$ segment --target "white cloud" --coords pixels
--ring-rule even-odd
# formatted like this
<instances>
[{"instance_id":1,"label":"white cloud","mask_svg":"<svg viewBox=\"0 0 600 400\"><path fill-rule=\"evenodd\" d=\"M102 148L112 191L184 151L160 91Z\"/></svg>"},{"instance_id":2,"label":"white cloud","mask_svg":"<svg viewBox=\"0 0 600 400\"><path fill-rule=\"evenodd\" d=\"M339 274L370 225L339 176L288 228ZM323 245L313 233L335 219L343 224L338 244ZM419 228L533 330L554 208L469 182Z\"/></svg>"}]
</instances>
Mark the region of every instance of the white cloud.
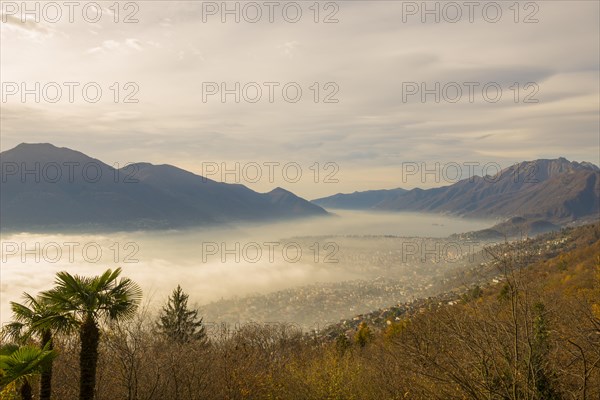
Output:
<instances>
[{"instance_id":1,"label":"white cloud","mask_svg":"<svg viewBox=\"0 0 600 400\"><path fill-rule=\"evenodd\" d=\"M294 52L294 50L298 47L299 43L299 42L295 41L291 41L289 42L285 42L284 44L277 46L281 51L281 53L289 58L293 58Z\"/></svg>"},{"instance_id":2,"label":"white cloud","mask_svg":"<svg viewBox=\"0 0 600 400\"><path fill-rule=\"evenodd\" d=\"M125 40L125 44L129 47L138 51L140 51L143 49L140 43L142 43L137 39L133 38L129 38Z\"/></svg>"},{"instance_id":3,"label":"white cloud","mask_svg":"<svg viewBox=\"0 0 600 400\"><path fill-rule=\"evenodd\" d=\"M126 53L130 50L141 51L143 50L142 42L135 38L128 38L120 42L112 39L103 41L100 46L93 47L86 50L85 53L88 54L105 53L113 51L120 51Z\"/></svg>"}]
</instances>

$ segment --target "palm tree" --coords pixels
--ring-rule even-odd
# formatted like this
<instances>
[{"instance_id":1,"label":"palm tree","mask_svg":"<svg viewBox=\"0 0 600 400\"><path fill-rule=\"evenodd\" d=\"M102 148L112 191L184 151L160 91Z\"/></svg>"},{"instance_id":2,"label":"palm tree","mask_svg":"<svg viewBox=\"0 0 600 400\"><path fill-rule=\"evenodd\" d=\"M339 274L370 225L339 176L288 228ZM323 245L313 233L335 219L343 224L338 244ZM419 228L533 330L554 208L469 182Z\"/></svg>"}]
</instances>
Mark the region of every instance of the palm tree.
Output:
<instances>
[{"instance_id":1,"label":"palm tree","mask_svg":"<svg viewBox=\"0 0 600 400\"><path fill-rule=\"evenodd\" d=\"M69 315L61 313L42 299L37 299L27 293L24 292L25 304L11 302L11 307L14 321L6 325L3 329L2 334L11 338L17 342L23 343L33 336L37 336L41 343L41 347L49 350L53 350L53 332L68 332L73 328L74 323ZM52 388L52 361L50 361L41 372L40 387L40 400L50 400Z\"/></svg>"},{"instance_id":2,"label":"palm tree","mask_svg":"<svg viewBox=\"0 0 600 400\"><path fill-rule=\"evenodd\" d=\"M10 350L8 354L0 355L0 388L2 388L0 395L4 395L7 391L11 391L20 384L20 394L22 400L31 400L33 397L30 379L41 372L50 361L55 357L55 352L46 348L42 349L32 346L24 346L19 348Z\"/></svg>"},{"instance_id":3,"label":"palm tree","mask_svg":"<svg viewBox=\"0 0 600 400\"><path fill-rule=\"evenodd\" d=\"M66 272L59 272L55 281L55 288L42 293L41 297L57 308L68 314L77 322L81 344L80 353L80 400L93 400L96 380L96 370L98 358L98 347L100 336L99 322L104 319L116 321L128 318L134 315L141 299L142 293L138 285L128 278L117 279L122 270L118 268L114 271L109 269L101 275L93 277L74 276Z\"/></svg>"}]
</instances>

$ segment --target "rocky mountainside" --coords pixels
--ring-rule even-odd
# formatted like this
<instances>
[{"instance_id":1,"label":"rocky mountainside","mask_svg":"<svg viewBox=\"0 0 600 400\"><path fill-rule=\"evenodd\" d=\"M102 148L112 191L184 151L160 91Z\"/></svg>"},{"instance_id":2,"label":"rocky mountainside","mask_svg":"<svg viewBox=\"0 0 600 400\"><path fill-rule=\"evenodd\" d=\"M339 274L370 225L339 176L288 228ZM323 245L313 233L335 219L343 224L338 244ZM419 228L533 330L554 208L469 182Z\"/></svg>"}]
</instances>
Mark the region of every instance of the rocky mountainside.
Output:
<instances>
[{"instance_id":1,"label":"rocky mountainside","mask_svg":"<svg viewBox=\"0 0 600 400\"><path fill-rule=\"evenodd\" d=\"M494 176L474 176L448 186L430 189L414 189L399 193L395 190L386 191L372 202L365 202L363 208L378 210L437 212L472 217L488 217L508 218L517 216L540 219L558 223L569 222L580 218L598 216L600 212L600 170L595 164L572 162L562 158L552 160L544 159L519 163L503 170ZM327 207L337 196L315 200L314 203Z\"/></svg>"}]
</instances>

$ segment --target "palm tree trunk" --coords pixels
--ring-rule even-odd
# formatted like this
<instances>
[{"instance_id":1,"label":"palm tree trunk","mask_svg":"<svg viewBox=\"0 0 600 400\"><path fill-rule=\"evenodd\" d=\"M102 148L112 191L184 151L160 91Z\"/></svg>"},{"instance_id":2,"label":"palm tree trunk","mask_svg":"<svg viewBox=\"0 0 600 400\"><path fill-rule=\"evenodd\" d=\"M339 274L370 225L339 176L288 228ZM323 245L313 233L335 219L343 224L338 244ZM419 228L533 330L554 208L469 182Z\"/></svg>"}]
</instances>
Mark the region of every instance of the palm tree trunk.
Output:
<instances>
[{"instance_id":1,"label":"palm tree trunk","mask_svg":"<svg viewBox=\"0 0 600 400\"><path fill-rule=\"evenodd\" d=\"M52 382L52 360L50 363L43 369L41 373L40 388L40 400L51 400ZM42 347L48 346L47 349L52 351L53 347L52 340L52 335L50 330L45 330L42 334Z\"/></svg>"},{"instance_id":2,"label":"palm tree trunk","mask_svg":"<svg viewBox=\"0 0 600 400\"><path fill-rule=\"evenodd\" d=\"M21 399L24 400L31 400L33 399L32 392L32 388L28 380L25 379L25 380L20 390Z\"/></svg>"},{"instance_id":3,"label":"palm tree trunk","mask_svg":"<svg viewBox=\"0 0 600 400\"><path fill-rule=\"evenodd\" d=\"M84 321L80 329L80 338L81 342L80 357L80 391L79 400L93 400L96 380L96 371L98 356L98 347L100 334L99 329L93 317L89 315Z\"/></svg>"}]
</instances>

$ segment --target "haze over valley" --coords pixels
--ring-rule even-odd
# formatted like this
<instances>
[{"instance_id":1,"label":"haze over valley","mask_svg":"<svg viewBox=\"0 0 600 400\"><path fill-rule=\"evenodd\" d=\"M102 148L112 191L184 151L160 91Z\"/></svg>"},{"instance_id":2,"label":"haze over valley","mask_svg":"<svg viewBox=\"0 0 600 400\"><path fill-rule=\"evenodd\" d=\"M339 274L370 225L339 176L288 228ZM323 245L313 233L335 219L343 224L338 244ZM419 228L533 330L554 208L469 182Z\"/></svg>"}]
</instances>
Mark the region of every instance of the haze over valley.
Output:
<instances>
[{"instance_id":1,"label":"haze over valley","mask_svg":"<svg viewBox=\"0 0 600 400\"><path fill-rule=\"evenodd\" d=\"M3 298L17 297L28 288L45 289L56 272L67 268L82 275L100 272L108 267L122 266L128 275L135 278L152 300L152 306L156 307L173 288L184 279L186 289L196 294L193 299L199 306L223 298L259 293L267 293L309 284L362 279L373 279L383 275L381 270L391 274L397 268L403 273L401 240L386 246L397 253L397 259L379 264L374 271L357 269L356 262L347 258L357 251L358 238L349 243L345 237L373 236L369 243L385 242L383 236L444 238L455 232L466 232L482 229L491 225L491 221L473 220L414 213L393 213L351 212L340 210L334 216L284 222L242 225L236 228L229 227L160 231L117 232L100 234L2 234L3 261L1 294ZM249 249L245 258L241 248L257 243L261 256L255 261L257 248ZM289 260L283 259L284 245L291 242L295 246L289 249ZM369 258L370 245L357 252ZM10 315L8 305L3 303L2 316ZM302 256L297 258L296 243L302 248ZM240 250L226 254L226 250L234 250L237 242ZM315 262L315 242L320 249ZM98 248L103 258L96 260ZM270 251L273 255L273 262L269 257ZM417 262L414 269L421 268ZM270 248L264 243L273 243ZM328 244L335 247L325 248Z\"/></svg>"}]
</instances>

